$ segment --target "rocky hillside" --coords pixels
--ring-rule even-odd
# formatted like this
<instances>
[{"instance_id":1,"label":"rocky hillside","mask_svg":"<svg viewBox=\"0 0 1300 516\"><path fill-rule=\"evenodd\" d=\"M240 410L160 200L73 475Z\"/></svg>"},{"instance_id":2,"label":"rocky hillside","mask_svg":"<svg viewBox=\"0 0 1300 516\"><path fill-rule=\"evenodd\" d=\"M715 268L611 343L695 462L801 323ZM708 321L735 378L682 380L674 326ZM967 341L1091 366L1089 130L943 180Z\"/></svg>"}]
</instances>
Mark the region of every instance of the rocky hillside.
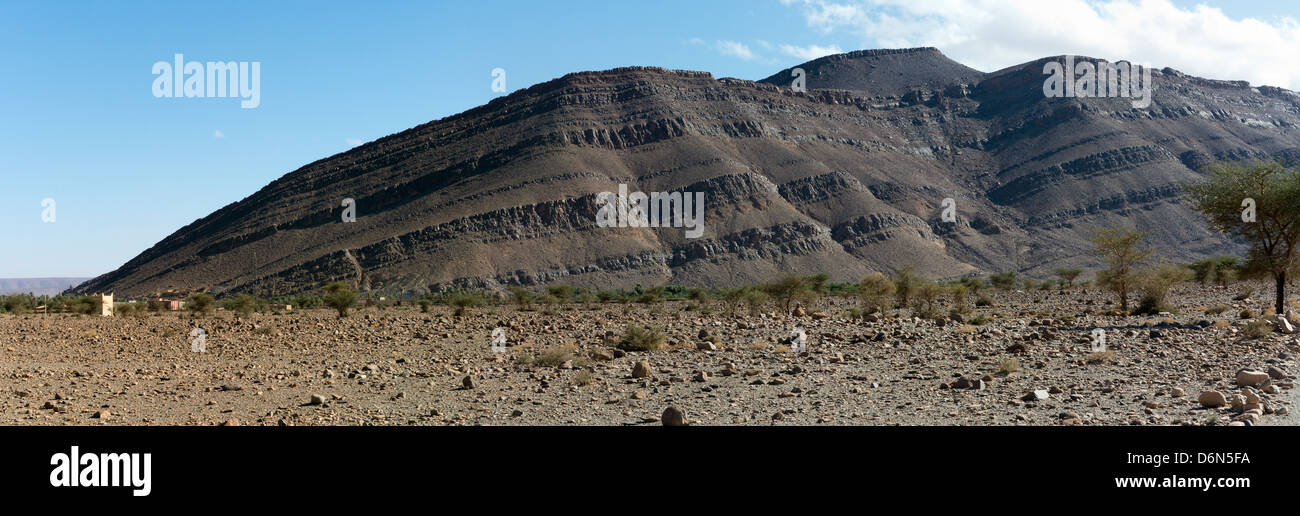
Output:
<instances>
[{"instance_id":1,"label":"rocky hillside","mask_svg":"<svg viewBox=\"0 0 1300 516\"><path fill-rule=\"evenodd\" d=\"M766 280L783 272L829 272L836 281L856 280L869 270L893 271L908 265L931 278L1013 270L1046 277L1054 267L1092 265L1085 237L1093 226L1127 224L1152 231L1152 241L1170 261L1241 250L1241 246L1211 232L1180 197L1180 184L1199 177L1198 167L1219 158L1272 157L1300 163L1300 95L1286 90L1190 77L1169 68L1153 71L1154 93L1150 109L1134 109L1125 98L1045 98L1042 60L984 74L953 62L933 48L855 52L806 62L808 92L791 92L788 69L760 82L716 78L705 72L628 68L571 74L494 100L485 106L398 133L294 170L250 196L186 226L114 271L78 286L76 291L114 291L121 295L147 295L170 288L281 293L312 291L335 279L387 294L558 283L604 288L665 284L725 286ZM597 225L598 192L616 192L620 183L633 192L704 192L703 235L688 239L683 228L610 228ZM344 198L356 200L356 222L342 222ZM955 200L956 223L940 219L945 197Z\"/></svg>"}]
</instances>

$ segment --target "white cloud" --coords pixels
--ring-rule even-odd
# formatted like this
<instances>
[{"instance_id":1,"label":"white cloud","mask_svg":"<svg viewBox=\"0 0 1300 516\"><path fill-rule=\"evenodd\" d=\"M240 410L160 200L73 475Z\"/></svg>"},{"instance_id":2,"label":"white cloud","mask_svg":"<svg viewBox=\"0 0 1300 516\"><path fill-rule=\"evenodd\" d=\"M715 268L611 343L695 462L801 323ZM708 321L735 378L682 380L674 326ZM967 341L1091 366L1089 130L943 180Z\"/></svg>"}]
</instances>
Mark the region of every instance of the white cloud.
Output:
<instances>
[{"instance_id":1,"label":"white cloud","mask_svg":"<svg viewBox=\"0 0 1300 516\"><path fill-rule=\"evenodd\" d=\"M1201 5L1183 10L1166 0L1058 0L1050 2L1026 0L780 0L784 4L801 8L808 26L824 34L846 34L863 48L936 46L950 58L983 71L992 71L1043 57L1071 54L1116 60L1123 59L1150 66L1171 67L1189 74L1217 79L1246 80L1255 85L1274 85L1300 91L1300 22L1288 16L1266 21L1252 18L1232 19L1219 9Z\"/></svg>"},{"instance_id":2,"label":"white cloud","mask_svg":"<svg viewBox=\"0 0 1300 516\"><path fill-rule=\"evenodd\" d=\"M803 47L785 44L779 46L782 53L808 61L828 55L839 54L844 52L839 46L833 44L828 46L812 45Z\"/></svg>"},{"instance_id":3,"label":"white cloud","mask_svg":"<svg viewBox=\"0 0 1300 516\"><path fill-rule=\"evenodd\" d=\"M360 145L364 143L364 141L360 139L356 138L346 138L345 143L351 147L355 147Z\"/></svg>"},{"instance_id":4,"label":"white cloud","mask_svg":"<svg viewBox=\"0 0 1300 516\"><path fill-rule=\"evenodd\" d=\"M756 56L747 45L737 42L725 40L717 41L717 49L725 55L729 55L746 60L755 60Z\"/></svg>"},{"instance_id":5,"label":"white cloud","mask_svg":"<svg viewBox=\"0 0 1300 516\"><path fill-rule=\"evenodd\" d=\"M226 138L223 132L219 130L214 130L213 134L213 138L220 139Z\"/></svg>"}]
</instances>

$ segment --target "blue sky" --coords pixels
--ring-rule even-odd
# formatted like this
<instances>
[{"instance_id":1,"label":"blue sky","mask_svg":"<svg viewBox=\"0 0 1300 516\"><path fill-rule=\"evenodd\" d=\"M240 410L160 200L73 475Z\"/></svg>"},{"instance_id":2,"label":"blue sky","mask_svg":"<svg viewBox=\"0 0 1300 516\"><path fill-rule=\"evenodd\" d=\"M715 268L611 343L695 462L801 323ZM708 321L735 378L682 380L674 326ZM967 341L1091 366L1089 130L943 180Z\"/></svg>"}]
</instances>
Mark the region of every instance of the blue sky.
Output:
<instances>
[{"instance_id":1,"label":"blue sky","mask_svg":"<svg viewBox=\"0 0 1300 516\"><path fill-rule=\"evenodd\" d=\"M710 71L716 76L758 79L825 53L867 48L934 45L954 59L987 71L1047 55L1073 53L1143 60L1217 78L1258 80L1300 90L1300 63L1270 49L1296 40L1300 7L1282 2L1222 3L1221 12L1199 10L1193 2L1073 3L1096 14L1094 25L1127 30L1103 37L1083 23L1034 8L1037 2L969 3L956 10L931 2L780 0L615 2L488 1L453 2L2 2L0 8L0 277L92 276L111 271L177 229L303 165L367 141L483 104L493 98L491 70L504 68L509 92L574 71L641 65ZM261 62L260 106L242 110L236 98L154 98L152 65L180 53L188 60ZM56 200L55 222L42 222L44 198ZM1074 35L1060 37L1062 26L1076 27ZM1198 31L1215 35L1188 44ZM1218 56L1207 50L1226 48L1234 54Z\"/></svg>"}]
</instances>

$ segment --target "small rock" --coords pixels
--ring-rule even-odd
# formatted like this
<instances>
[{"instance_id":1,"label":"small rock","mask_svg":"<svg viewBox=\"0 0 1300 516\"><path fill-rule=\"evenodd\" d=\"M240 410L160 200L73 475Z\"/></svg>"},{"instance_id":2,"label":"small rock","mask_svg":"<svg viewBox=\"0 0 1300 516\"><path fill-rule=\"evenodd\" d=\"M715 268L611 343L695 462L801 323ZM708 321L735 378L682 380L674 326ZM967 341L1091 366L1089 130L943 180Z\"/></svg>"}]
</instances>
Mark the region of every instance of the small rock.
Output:
<instances>
[{"instance_id":1,"label":"small rock","mask_svg":"<svg viewBox=\"0 0 1300 516\"><path fill-rule=\"evenodd\" d=\"M1035 390L1021 397L1021 401L1039 401L1047 399L1051 396L1048 391L1039 389L1041 390Z\"/></svg>"},{"instance_id":2,"label":"small rock","mask_svg":"<svg viewBox=\"0 0 1300 516\"><path fill-rule=\"evenodd\" d=\"M310 403L308 404L315 405L321 405L326 402L326 398L321 395L314 394L310 396Z\"/></svg>"},{"instance_id":3,"label":"small rock","mask_svg":"<svg viewBox=\"0 0 1300 516\"><path fill-rule=\"evenodd\" d=\"M645 378L650 376L650 364L645 361L639 361L633 366L632 376L635 378Z\"/></svg>"},{"instance_id":4,"label":"small rock","mask_svg":"<svg viewBox=\"0 0 1300 516\"><path fill-rule=\"evenodd\" d=\"M462 380L462 386L466 389L473 389L477 387L477 383L472 376L465 376Z\"/></svg>"}]
</instances>

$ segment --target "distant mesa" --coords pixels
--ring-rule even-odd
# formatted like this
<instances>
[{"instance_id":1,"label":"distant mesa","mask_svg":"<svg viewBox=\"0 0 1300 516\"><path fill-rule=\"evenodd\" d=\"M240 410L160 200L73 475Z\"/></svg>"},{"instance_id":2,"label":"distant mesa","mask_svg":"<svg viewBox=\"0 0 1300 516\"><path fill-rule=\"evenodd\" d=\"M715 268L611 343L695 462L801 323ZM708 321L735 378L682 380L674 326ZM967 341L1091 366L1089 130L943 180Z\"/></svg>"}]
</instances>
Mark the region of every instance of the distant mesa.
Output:
<instances>
[{"instance_id":1,"label":"distant mesa","mask_svg":"<svg viewBox=\"0 0 1300 516\"><path fill-rule=\"evenodd\" d=\"M27 294L54 296L89 279L78 277L55 277L53 278L0 278L0 295Z\"/></svg>"}]
</instances>

